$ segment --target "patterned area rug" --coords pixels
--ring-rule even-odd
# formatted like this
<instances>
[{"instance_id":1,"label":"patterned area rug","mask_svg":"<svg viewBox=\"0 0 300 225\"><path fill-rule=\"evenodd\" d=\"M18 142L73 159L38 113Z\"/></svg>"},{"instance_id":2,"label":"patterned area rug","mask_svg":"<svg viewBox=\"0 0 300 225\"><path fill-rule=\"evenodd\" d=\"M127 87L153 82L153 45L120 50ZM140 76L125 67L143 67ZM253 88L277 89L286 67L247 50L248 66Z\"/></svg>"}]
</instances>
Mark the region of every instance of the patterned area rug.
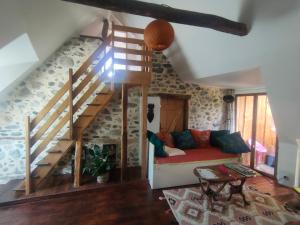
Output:
<instances>
[{"instance_id":1,"label":"patterned area rug","mask_svg":"<svg viewBox=\"0 0 300 225\"><path fill-rule=\"evenodd\" d=\"M262 194L250 187L244 186L244 192L248 200L251 204L245 208L239 195L233 195L232 199L228 202L225 200L229 192L228 188L226 188L222 191L214 208L216 211L212 212L207 209L207 202L206 197L201 198L202 193L200 188L188 188L165 190L163 192L170 207L176 219L180 225L282 225L288 222L300 220L300 212L288 211L285 207L272 197L266 194Z\"/></svg>"}]
</instances>

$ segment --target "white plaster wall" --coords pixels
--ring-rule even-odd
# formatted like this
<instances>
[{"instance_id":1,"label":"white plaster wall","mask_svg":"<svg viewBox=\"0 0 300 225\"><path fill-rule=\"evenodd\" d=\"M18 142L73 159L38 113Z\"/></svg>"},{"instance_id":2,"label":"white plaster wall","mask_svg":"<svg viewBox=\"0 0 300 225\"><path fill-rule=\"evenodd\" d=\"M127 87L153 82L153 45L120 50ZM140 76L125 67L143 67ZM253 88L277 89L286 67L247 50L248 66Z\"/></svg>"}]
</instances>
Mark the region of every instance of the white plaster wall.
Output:
<instances>
[{"instance_id":1,"label":"white plaster wall","mask_svg":"<svg viewBox=\"0 0 300 225\"><path fill-rule=\"evenodd\" d=\"M300 58L300 46L299 44L289 48L286 47L285 51L272 52L277 56L273 58L270 58L268 63L262 68L262 72L265 82L275 123L277 129L279 140L278 178L280 181L283 175L289 176L289 185L294 185L295 181L297 150L296 140L300 135L299 117L300 113L299 87L300 81L300 66L299 62Z\"/></svg>"},{"instance_id":2,"label":"white plaster wall","mask_svg":"<svg viewBox=\"0 0 300 225\"><path fill-rule=\"evenodd\" d=\"M296 166L297 150L295 144L280 142L279 145L278 159L277 178L279 183L289 186L294 186L296 181L295 176ZM287 177L287 179L284 178Z\"/></svg>"},{"instance_id":3,"label":"white plaster wall","mask_svg":"<svg viewBox=\"0 0 300 225\"><path fill-rule=\"evenodd\" d=\"M295 187L300 187L300 139L297 139L297 143L298 147L297 154L296 169L296 176Z\"/></svg>"}]
</instances>

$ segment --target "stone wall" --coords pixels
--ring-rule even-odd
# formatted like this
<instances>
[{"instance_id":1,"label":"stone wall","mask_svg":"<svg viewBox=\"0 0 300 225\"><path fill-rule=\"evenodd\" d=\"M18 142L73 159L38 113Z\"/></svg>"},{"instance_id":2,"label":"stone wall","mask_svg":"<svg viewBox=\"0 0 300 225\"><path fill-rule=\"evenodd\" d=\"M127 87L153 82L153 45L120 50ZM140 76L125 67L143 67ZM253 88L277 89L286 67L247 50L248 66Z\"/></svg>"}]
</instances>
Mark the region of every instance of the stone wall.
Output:
<instances>
[{"instance_id":1,"label":"stone wall","mask_svg":"<svg viewBox=\"0 0 300 225\"><path fill-rule=\"evenodd\" d=\"M0 103L1 116L0 119L0 183L4 183L8 180L22 177L24 176L25 166L24 158L25 154L23 137L24 135L24 115L30 115L32 119L45 105L50 98L64 85L68 78L68 71L71 66L75 71L85 60L100 44L99 40L95 39L74 37L69 40L61 47L39 67L35 70L19 85L9 94L9 97Z\"/></svg>"},{"instance_id":2,"label":"stone wall","mask_svg":"<svg viewBox=\"0 0 300 225\"><path fill-rule=\"evenodd\" d=\"M121 127L121 118L122 114L121 103L121 88L116 86L116 92L112 100L104 110L100 112L95 121L84 133L84 139L86 143L100 144L111 143L108 141L105 140L112 140L112 143L117 142L117 166L120 162L120 149ZM128 101L128 137L129 141L128 150L128 166L138 166L139 164L139 109L140 93L138 88L134 88L129 90Z\"/></svg>"},{"instance_id":3,"label":"stone wall","mask_svg":"<svg viewBox=\"0 0 300 225\"><path fill-rule=\"evenodd\" d=\"M154 78L151 84L149 92L151 94L165 93L170 94L181 94L192 95L189 104L189 128L203 129L221 129L224 127L224 123L226 116L226 108L224 103L222 99L225 94L231 93L231 90L226 90L218 88L206 88L202 87L198 84L188 83L183 82L175 71L170 63L167 59L162 53L157 52L153 54L153 72Z\"/></svg>"},{"instance_id":4,"label":"stone wall","mask_svg":"<svg viewBox=\"0 0 300 225\"><path fill-rule=\"evenodd\" d=\"M42 66L37 69L23 82L18 86L8 99L3 102L0 106L2 114L0 120L0 183L15 178L24 176L24 144L21 138L23 135L23 115L29 115L34 116L46 103L66 81L69 67L76 69L93 51L100 43L96 39L80 38L72 38L47 60ZM153 79L149 91L150 94L166 93L173 94L186 94L191 95L189 119L189 127L201 129L219 129L223 127L226 113L222 98L229 91L216 88L203 88L197 84L189 84L182 81L173 69L171 65L162 53L153 53ZM88 128L84 134L85 143L92 143L101 144L107 139L117 142L120 140L121 128L121 100L120 87L116 87L116 92L112 100L108 105L97 117L94 123ZM128 151L128 166L139 166L139 112L140 92L139 88L135 88L129 90L128 125L129 142ZM67 155L62 161L57 169L58 172L70 172L70 155ZM117 156L117 161L119 164L120 152L118 147Z\"/></svg>"}]
</instances>

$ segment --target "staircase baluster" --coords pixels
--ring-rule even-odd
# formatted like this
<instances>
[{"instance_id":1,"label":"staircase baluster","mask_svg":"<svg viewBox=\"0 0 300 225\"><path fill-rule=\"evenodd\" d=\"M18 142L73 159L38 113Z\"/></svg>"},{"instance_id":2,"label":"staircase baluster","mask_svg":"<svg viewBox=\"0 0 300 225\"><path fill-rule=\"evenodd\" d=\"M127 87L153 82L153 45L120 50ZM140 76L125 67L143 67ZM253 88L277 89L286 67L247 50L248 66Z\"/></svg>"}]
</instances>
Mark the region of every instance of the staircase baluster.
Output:
<instances>
[{"instance_id":1,"label":"staircase baluster","mask_svg":"<svg viewBox=\"0 0 300 225\"><path fill-rule=\"evenodd\" d=\"M74 169L75 167L74 176L74 187L79 187L81 183L81 166L82 148L82 136L80 133L80 135L76 141L75 148L75 162Z\"/></svg>"},{"instance_id":2,"label":"staircase baluster","mask_svg":"<svg viewBox=\"0 0 300 225\"><path fill-rule=\"evenodd\" d=\"M148 60L148 56L144 55L146 56L143 56L143 60L142 58L143 62L145 62L145 66L143 67L143 71L146 72L148 72L148 65L147 64ZM145 45L143 45L143 51L147 52L147 46Z\"/></svg>"},{"instance_id":3,"label":"staircase baluster","mask_svg":"<svg viewBox=\"0 0 300 225\"><path fill-rule=\"evenodd\" d=\"M69 82L68 80L69 84L69 136L70 140L73 140L73 70L71 67L69 70Z\"/></svg>"},{"instance_id":4,"label":"staircase baluster","mask_svg":"<svg viewBox=\"0 0 300 225\"><path fill-rule=\"evenodd\" d=\"M26 195L30 194L32 192L31 179L31 159L30 142L30 133L31 129L30 122L30 118L28 115L25 119L25 155L26 167L25 176L26 174L25 181L25 189Z\"/></svg>"}]
</instances>

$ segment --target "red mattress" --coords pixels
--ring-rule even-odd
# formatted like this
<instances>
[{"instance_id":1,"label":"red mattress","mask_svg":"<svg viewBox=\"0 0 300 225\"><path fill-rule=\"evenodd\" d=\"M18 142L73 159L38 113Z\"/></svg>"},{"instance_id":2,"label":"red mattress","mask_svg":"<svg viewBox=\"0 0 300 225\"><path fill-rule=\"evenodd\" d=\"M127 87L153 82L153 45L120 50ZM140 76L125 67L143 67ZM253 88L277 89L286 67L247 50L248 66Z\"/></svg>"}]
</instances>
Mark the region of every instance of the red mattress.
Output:
<instances>
[{"instance_id":1,"label":"red mattress","mask_svg":"<svg viewBox=\"0 0 300 225\"><path fill-rule=\"evenodd\" d=\"M211 147L206 147L208 148L203 148L195 149L185 150L186 155L175 156L167 157L155 157L155 164L160 164L177 163L194 162L201 161L216 160L232 158L236 158L239 157L239 154L231 154L222 152L219 148Z\"/></svg>"}]
</instances>

